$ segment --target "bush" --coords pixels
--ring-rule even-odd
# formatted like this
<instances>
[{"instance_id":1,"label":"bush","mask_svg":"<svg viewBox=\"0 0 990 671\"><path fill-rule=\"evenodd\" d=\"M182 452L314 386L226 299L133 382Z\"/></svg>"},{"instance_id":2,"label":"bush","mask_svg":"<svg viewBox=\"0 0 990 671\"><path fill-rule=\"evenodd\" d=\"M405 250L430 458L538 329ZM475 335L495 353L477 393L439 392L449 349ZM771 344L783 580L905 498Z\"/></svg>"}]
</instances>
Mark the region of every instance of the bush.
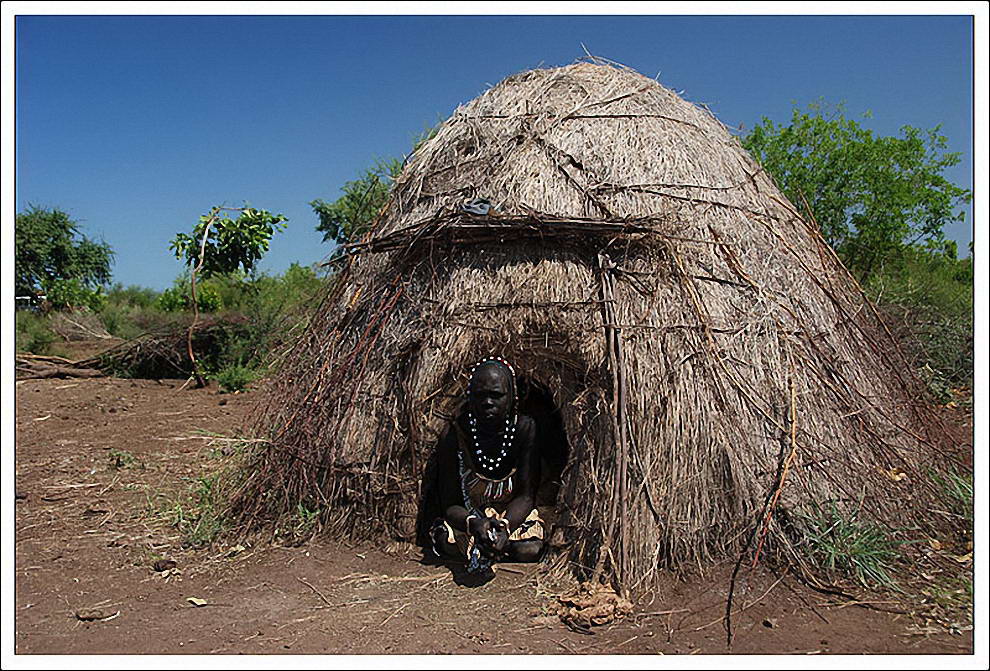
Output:
<instances>
[{"instance_id":1,"label":"bush","mask_svg":"<svg viewBox=\"0 0 990 671\"><path fill-rule=\"evenodd\" d=\"M18 310L15 314L15 329L16 335L15 339L16 351L37 354L45 354L49 352L51 344L57 339L55 334L51 331L47 317L30 310Z\"/></svg>"},{"instance_id":2,"label":"bush","mask_svg":"<svg viewBox=\"0 0 990 671\"><path fill-rule=\"evenodd\" d=\"M194 336L194 349L204 371L214 371L213 378L230 391L240 390L263 374L273 351L303 326L313 300L323 288L325 282L311 268L294 264L281 275L246 275L240 272L212 276L197 284L197 295L202 313L214 312L223 306L223 311L201 319ZM160 293L137 287L113 287L99 315L107 331L118 337L129 339L148 333L156 335L139 349L107 362L108 369L117 375L132 377L175 377L189 374L188 356L185 349L185 330L191 320L188 308L188 274L183 274L176 279L173 287Z\"/></svg>"},{"instance_id":3,"label":"bush","mask_svg":"<svg viewBox=\"0 0 990 671\"><path fill-rule=\"evenodd\" d=\"M108 292L106 296L106 301L108 305L113 305L145 308L149 308L153 307L160 292L150 288L133 285L126 287L118 283L113 286Z\"/></svg>"},{"instance_id":4,"label":"bush","mask_svg":"<svg viewBox=\"0 0 990 671\"><path fill-rule=\"evenodd\" d=\"M325 283L311 268L293 264L280 276L263 275L247 277L240 273L212 277L204 283L214 289L221 295L227 317L232 321L241 316L244 326L227 341L227 349L222 358L226 366L239 365L257 369L267 367L272 351L304 325L312 299L317 296Z\"/></svg>"},{"instance_id":5,"label":"bush","mask_svg":"<svg viewBox=\"0 0 990 671\"><path fill-rule=\"evenodd\" d=\"M163 312L154 307L148 308L118 306L109 306L100 312L100 316L108 332L117 337L129 340L144 334L167 330L186 322L185 314L181 312L171 313Z\"/></svg>"},{"instance_id":6,"label":"bush","mask_svg":"<svg viewBox=\"0 0 990 671\"><path fill-rule=\"evenodd\" d=\"M161 292L149 288L134 286L124 287L117 283L106 295L106 299L98 314L107 332L116 337L129 340L146 333L163 329L175 323L179 317L179 314L166 312L159 308L159 297Z\"/></svg>"},{"instance_id":7,"label":"bush","mask_svg":"<svg viewBox=\"0 0 990 671\"><path fill-rule=\"evenodd\" d=\"M192 373L187 348L188 327L192 317L186 313L178 313L171 315L158 314L170 320L160 328L153 329L145 336L134 340L125 347L117 348L102 354L99 367L109 374L120 377L147 379L177 379L186 377ZM229 365L226 359L231 348L230 343L243 338L244 320L230 321L220 317L210 316L201 320L193 335L193 347L204 371L219 371Z\"/></svg>"},{"instance_id":8,"label":"bush","mask_svg":"<svg viewBox=\"0 0 990 671\"><path fill-rule=\"evenodd\" d=\"M188 299L181 289L173 287L163 291L158 297L156 301L156 307L165 312L175 312L185 310Z\"/></svg>"},{"instance_id":9,"label":"bush","mask_svg":"<svg viewBox=\"0 0 990 671\"><path fill-rule=\"evenodd\" d=\"M251 382L255 381L259 376L255 370L241 365L233 365L222 369L211 377L217 381L220 388L223 392L233 393L245 390Z\"/></svg>"},{"instance_id":10,"label":"bush","mask_svg":"<svg viewBox=\"0 0 990 671\"><path fill-rule=\"evenodd\" d=\"M133 309L128 306L117 305L108 303L99 313L100 320L107 332L114 336L124 339L130 339L138 336L142 333L135 325L133 321Z\"/></svg>"},{"instance_id":11,"label":"bush","mask_svg":"<svg viewBox=\"0 0 990 671\"><path fill-rule=\"evenodd\" d=\"M76 308L87 308L95 312L103 306L106 297L98 290L89 289L78 280L74 279L56 279L45 282L43 287L47 296L47 301L51 308L58 310Z\"/></svg>"},{"instance_id":12,"label":"bush","mask_svg":"<svg viewBox=\"0 0 990 671\"><path fill-rule=\"evenodd\" d=\"M973 276L973 257L960 260L947 256L928 254L919 250L907 256L900 264L885 268L869 279L865 288L892 322L896 332L916 362L917 373L928 382L931 392L942 402L950 401L952 388L972 388L974 359Z\"/></svg>"},{"instance_id":13,"label":"bush","mask_svg":"<svg viewBox=\"0 0 990 671\"><path fill-rule=\"evenodd\" d=\"M157 298L156 306L166 312L173 312L192 309L192 304L188 286L184 287L175 286L162 292ZM224 305L219 291L213 286L204 283L197 284L196 301L200 312L211 313L221 310Z\"/></svg>"}]
</instances>

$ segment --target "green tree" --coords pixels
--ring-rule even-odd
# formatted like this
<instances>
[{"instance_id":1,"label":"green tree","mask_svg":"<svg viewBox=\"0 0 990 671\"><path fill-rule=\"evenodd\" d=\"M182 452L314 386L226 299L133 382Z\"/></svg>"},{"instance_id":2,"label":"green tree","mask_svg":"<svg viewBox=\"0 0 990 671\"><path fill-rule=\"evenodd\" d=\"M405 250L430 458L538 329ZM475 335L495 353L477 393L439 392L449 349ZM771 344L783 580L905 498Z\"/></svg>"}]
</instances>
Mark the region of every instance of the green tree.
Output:
<instances>
[{"instance_id":1,"label":"green tree","mask_svg":"<svg viewBox=\"0 0 990 671\"><path fill-rule=\"evenodd\" d=\"M196 292L197 277L201 272L205 278L215 274L232 273L241 270L249 274L269 248L271 239L276 232L284 229L287 218L281 214L273 215L267 211L248 207L236 208L216 206L207 214L200 217L191 235L179 232L169 245L177 259L185 261L190 270L190 289L194 318L188 330L187 344L188 352L198 386L205 386L205 381L199 370L192 346L193 333L199 317L199 310ZM236 220L230 217L227 212L239 212Z\"/></svg>"},{"instance_id":2,"label":"green tree","mask_svg":"<svg viewBox=\"0 0 990 671\"><path fill-rule=\"evenodd\" d=\"M394 183L406 162L396 158L376 159L371 168L365 169L357 179L346 182L341 189L344 194L332 202L317 198L309 203L320 220L315 229L323 234L323 242L333 242L339 245L356 242L372 225L386 203ZM441 123L438 119L437 124L416 136L413 142L412 154L437 134Z\"/></svg>"},{"instance_id":3,"label":"green tree","mask_svg":"<svg viewBox=\"0 0 990 671\"><path fill-rule=\"evenodd\" d=\"M807 112L794 108L790 125L778 125L766 118L742 139L743 146L763 165L791 201L800 207L806 202L825 237L852 271L864 280L887 263L899 263L908 247L955 258L955 244L944 237L945 224L965 217L960 205L971 201L972 193L953 184L942 175L946 169L959 163L960 154L945 152L947 139L939 133L939 127L926 131L904 125L898 137L879 136L844 116L842 107L819 103L810 105Z\"/></svg>"},{"instance_id":4,"label":"green tree","mask_svg":"<svg viewBox=\"0 0 990 671\"><path fill-rule=\"evenodd\" d=\"M69 283L92 292L110 281L114 252L107 243L93 241L80 233L78 223L62 210L42 208L33 205L26 211L15 216L15 288L17 295L30 295Z\"/></svg>"},{"instance_id":5,"label":"green tree","mask_svg":"<svg viewBox=\"0 0 990 671\"><path fill-rule=\"evenodd\" d=\"M328 202L322 199L316 199L308 203L320 219L316 230L323 233L323 242L334 242L339 245L357 241L370 227L387 200L393 181L401 173L402 163L399 159L377 160L372 168L366 169L358 179L346 182L342 188L343 195L333 202Z\"/></svg>"}]
</instances>

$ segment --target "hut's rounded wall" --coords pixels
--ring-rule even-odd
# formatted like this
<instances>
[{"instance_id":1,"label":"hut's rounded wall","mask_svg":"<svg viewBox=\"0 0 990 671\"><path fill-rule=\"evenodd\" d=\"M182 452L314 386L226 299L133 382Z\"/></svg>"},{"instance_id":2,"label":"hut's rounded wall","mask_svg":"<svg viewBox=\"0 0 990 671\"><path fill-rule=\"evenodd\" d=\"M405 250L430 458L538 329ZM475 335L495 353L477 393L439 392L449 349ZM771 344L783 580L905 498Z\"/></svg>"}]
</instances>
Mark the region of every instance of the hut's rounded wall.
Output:
<instances>
[{"instance_id":1,"label":"hut's rounded wall","mask_svg":"<svg viewBox=\"0 0 990 671\"><path fill-rule=\"evenodd\" d=\"M414 156L398 181L372 242L392 236L389 248L360 247L285 368L266 416L274 446L260 458L256 483L278 493L267 505L287 507L315 491L328 511L347 507L348 516L327 526L392 531L413 502L432 449L462 397L471 363L493 353L507 358L554 393L572 447L560 501L562 524L584 565L621 552L626 578L645 585L660 566L722 555L749 532L771 498L790 514L837 502L889 517L898 506L885 473L895 468L921 475L930 450L919 424L908 377L892 360L897 351L839 261L714 117L638 73L584 64L514 76L459 109ZM487 217L466 215L459 206L474 197L488 198L496 207ZM774 526L772 537L786 544L788 532Z\"/></svg>"}]
</instances>

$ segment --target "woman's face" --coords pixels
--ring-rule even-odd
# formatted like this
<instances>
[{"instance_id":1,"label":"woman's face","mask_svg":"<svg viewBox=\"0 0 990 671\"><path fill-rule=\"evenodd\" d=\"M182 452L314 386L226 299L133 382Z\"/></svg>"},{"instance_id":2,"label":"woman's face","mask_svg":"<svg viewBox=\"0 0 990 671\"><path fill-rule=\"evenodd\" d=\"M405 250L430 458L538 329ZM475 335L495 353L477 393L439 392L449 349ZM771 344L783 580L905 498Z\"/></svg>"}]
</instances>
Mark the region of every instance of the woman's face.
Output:
<instances>
[{"instance_id":1,"label":"woman's face","mask_svg":"<svg viewBox=\"0 0 990 671\"><path fill-rule=\"evenodd\" d=\"M487 421L505 419L511 410L511 391L509 381L507 376L500 366L492 364L483 366L476 370L472 380L469 398L472 410L477 418Z\"/></svg>"}]
</instances>

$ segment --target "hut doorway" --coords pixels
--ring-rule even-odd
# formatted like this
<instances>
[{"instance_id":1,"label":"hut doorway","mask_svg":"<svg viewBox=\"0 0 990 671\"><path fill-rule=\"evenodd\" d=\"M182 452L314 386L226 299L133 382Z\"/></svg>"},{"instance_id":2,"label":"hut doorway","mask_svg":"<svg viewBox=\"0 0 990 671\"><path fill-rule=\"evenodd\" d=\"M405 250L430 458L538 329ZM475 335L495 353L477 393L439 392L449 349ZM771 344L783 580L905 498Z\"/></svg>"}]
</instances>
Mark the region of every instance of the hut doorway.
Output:
<instances>
[{"instance_id":1,"label":"hut doorway","mask_svg":"<svg viewBox=\"0 0 990 671\"><path fill-rule=\"evenodd\" d=\"M541 480L537 495L537 506L548 509L555 508L561 486L562 474L567 463L570 447L560 409L550 388L542 382L521 374L517 379L518 411L533 418L536 426L537 440L541 453ZM423 547L430 547L429 530L434 520L444 514L437 492L437 477L438 442L431 451L423 476L416 520L415 531L416 542ZM541 510L541 515L548 515L550 524L557 515L549 510ZM449 417L456 416L456 409ZM460 395L451 398L461 399ZM400 534L400 538L409 539Z\"/></svg>"},{"instance_id":2,"label":"hut doorway","mask_svg":"<svg viewBox=\"0 0 990 671\"><path fill-rule=\"evenodd\" d=\"M532 417L536 425L537 441L541 451L542 473L537 503L541 505L554 505L561 486L561 475L567 463L570 448L561 413L550 389L540 382L527 376L520 376L518 380L519 412Z\"/></svg>"}]
</instances>

